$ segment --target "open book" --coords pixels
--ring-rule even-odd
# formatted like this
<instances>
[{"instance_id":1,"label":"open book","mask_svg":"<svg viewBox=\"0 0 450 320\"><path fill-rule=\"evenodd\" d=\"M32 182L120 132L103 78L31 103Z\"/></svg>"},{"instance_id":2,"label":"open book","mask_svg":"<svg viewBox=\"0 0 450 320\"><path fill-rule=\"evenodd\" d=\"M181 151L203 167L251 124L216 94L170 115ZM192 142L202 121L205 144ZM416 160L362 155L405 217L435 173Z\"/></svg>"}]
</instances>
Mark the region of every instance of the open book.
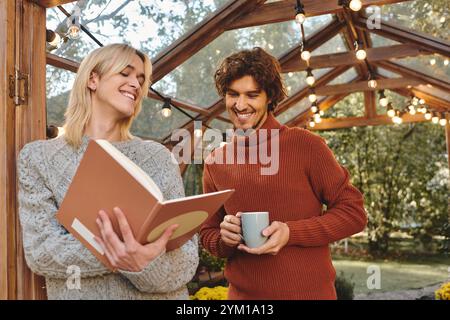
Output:
<instances>
[{"instance_id":1,"label":"open book","mask_svg":"<svg viewBox=\"0 0 450 320\"><path fill-rule=\"evenodd\" d=\"M94 240L94 236L101 237L96 221L99 210L103 209L108 213L115 231L121 237L120 230L112 208L117 206L124 212L135 237L142 244L152 242L158 239L167 227L174 224L180 224L170 239L166 247L168 251L178 248L192 237L199 229L201 225L208 217L217 212L235 190L229 190L170 200L165 201L161 191L153 180L137 165L106 140L92 140L90 141L58 212L55 217L65 228L79 240L101 261L109 268L113 269L100 245Z\"/></svg>"}]
</instances>

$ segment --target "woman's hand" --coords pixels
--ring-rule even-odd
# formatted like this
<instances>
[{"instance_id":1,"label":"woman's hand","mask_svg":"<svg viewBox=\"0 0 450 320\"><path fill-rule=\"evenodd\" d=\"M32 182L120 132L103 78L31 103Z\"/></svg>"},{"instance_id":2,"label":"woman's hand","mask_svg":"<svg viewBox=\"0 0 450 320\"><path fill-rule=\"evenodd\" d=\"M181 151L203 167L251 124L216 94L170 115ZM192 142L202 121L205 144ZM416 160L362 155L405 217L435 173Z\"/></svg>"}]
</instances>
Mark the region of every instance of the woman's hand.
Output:
<instances>
[{"instance_id":1,"label":"woman's hand","mask_svg":"<svg viewBox=\"0 0 450 320\"><path fill-rule=\"evenodd\" d=\"M95 240L100 244L112 266L121 270L134 272L138 272L145 268L149 262L153 260L161 254L165 252L167 243L178 225L172 225L166 229L159 239L151 243L142 246L135 238L124 214L119 207L115 207L113 210L118 222L122 236L123 242L118 236L113 229L109 216L101 209L99 213L99 218L97 218L97 223L100 229L102 238L95 237Z\"/></svg>"},{"instance_id":2,"label":"woman's hand","mask_svg":"<svg viewBox=\"0 0 450 320\"><path fill-rule=\"evenodd\" d=\"M285 223L274 221L271 225L262 231L263 235L269 237L265 244L257 248L250 248L242 244L238 245L238 249L247 252L247 253L260 255L261 254L269 254L276 255L287 243L289 239L290 231L288 225Z\"/></svg>"},{"instance_id":3,"label":"woman's hand","mask_svg":"<svg viewBox=\"0 0 450 320\"><path fill-rule=\"evenodd\" d=\"M236 216L232 215L226 215L220 225L220 232L222 241L227 245L231 247L235 247L242 242L241 229L240 212L238 212Z\"/></svg>"}]
</instances>

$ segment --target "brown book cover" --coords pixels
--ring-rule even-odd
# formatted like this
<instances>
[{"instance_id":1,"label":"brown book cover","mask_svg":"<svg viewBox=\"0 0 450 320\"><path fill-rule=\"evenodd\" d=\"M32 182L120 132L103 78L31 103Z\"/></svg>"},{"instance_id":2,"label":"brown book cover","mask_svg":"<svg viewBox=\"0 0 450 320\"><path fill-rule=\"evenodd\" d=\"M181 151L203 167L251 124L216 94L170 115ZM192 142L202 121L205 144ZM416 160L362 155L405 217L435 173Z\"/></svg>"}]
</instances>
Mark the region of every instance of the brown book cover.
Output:
<instances>
[{"instance_id":1,"label":"brown book cover","mask_svg":"<svg viewBox=\"0 0 450 320\"><path fill-rule=\"evenodd\" d=\"M116 206L122 209L126 216L136 239L142 244L155 241L164 231L167 227L173 224L179 224L178 228L171 237L166 247L168 251L178 248L191 238L199 229L201 225L208 217L217 212L235 190L229 190L170 200L165 201L161 192L152 179L139 167L106 140L91 140L82 159L56 216L57 220L73 235L80 241L102 262L109 268L113 269L102 249L94 239L94 236L101 237L96 221L99 210L103 209L108 213L117 234L121 235L119 227L113 211Z\"/></svg>"}]
</instances>

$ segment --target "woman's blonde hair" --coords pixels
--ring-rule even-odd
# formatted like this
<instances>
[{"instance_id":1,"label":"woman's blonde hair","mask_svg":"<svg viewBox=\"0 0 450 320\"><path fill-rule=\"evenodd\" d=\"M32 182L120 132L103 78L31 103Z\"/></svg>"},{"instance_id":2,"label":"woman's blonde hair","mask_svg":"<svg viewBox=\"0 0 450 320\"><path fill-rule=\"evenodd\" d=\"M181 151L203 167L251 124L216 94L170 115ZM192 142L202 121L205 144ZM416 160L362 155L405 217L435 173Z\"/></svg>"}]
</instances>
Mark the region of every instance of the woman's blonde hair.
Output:
<instances>
[{"instance_id":1,"label":"woman's blonde hair","mask_svg":"<svg viewBox=\"0 0 450 320\"><path fill-rule=\"evenodd\" d=\"M112 44L96 49L84 58L79 67L69 99L68 107L65 113L65 122L64 124L65 136L67 143L77 149L81 145L83 133L92 114L92 109L91 92L88 87L89 79L94 72L101 78L106 75L119 73L129 65L130 65L135 55L138 55L142 60L144 64L145 81L142 86L140 96L136 99L137 104L133 115L127 118L122 119L120 123L120 129L121 141L133 138L129 130L135 117L139 114L143 98L147 95L151 80L152 67L151 62L147 55L128 45L124 44Z\"/></svg>"}]
</instances>

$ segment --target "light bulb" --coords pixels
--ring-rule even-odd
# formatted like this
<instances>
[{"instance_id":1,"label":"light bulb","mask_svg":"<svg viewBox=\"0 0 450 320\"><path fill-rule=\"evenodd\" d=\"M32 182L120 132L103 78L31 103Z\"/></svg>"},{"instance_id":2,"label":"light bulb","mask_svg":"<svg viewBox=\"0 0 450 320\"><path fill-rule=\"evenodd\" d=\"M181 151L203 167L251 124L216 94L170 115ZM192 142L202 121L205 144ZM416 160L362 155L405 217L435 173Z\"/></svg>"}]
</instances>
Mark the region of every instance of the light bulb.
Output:
<instances>
[{"instance_id":1,"label":"light bulb","mask_svg":"<svg viewBox=\"0 0 450 320\"><path fill-rule=\"evenodd\" d=\"M366 59L367 55L365 50L363 49L358 49L356 52L356 57L358 60L362 60Z\"/></svg>"},{"instance_id":2,"label":"light bulb","mask_svg":"<svg viewBox=\"0 0 450 320\"><path fill-rule=\"evenodd\" d=\"M444 65L447 66L449 65L449 60L447 59L444 60Z\"/></svg>"},{"instance_id":3,"label":"light bulb","mask_svg":"<svg viewBox=\"0 0 450 320\"><path fill-rule=\"evenodd\" d=\"M437 124L439 121L439 117L435 115L433 115L431 121L432 119L432 123Z\"/></svg>"},{"instance_id":4,"label":"light bulb","mask_svg":"<svg viewBox=\"0 0 450 320\"><path fill-rule=\"evenodd\" d=\"M58 49L61 43L61 38L59 34L55 32L54 33L53 32L54 36L54 38L48 43L53 47L57 47Z\"/></svg>"},{"instance_id":5,"label":"light bulb","mask_svg":"<svg viewBox=\"0 0 450 320\"><path fill-rule=\"evenodd\" d=\"M382 107L386 107L388 104L388 99L385 97L384 97L380 99L379 102Z\"/></svg>"},{"instance_id":6,"label":"light bulb","mask_svg":"<svg viewBox=\"0 0 450 320\"><path fill-rule=\"evenodd\" d=\"M416 110L413 108L412 107L409 111L409 112L411 115L415 115L416 114Z\"/></svg>"},{"instance_id":7,"label":"light bulb","mask_svg":"<svg viewBox=\"0 0 450 320\"><path fill-rule=\"evenodd\" d=\"M165 107L161 110L162 115L166 118L171 116L172 112L173 111L169 108Z\"/></svg>"},{"instance_id":8,"label":"light bulb","mask_svg":"<svg viewBox=\"0 0 450 320\"><path fill-rule=\"evenodd\" d=\"M376 85L378 85L376 80L372 79L373 80L369 80L368 83L368 87L374 89L378 86Z\"/></svg>"},{"instance_id":9,"label":"light bulb","mask_svg":"<svg viewBox=\"0 0 450 320\"><path fill-rule=\"evenodd\" d=\"M445 126L447 122L448 121L444 118L442 118L439 120L439 123L441 126Z\"/></svg>"},{"instance_id":10,"label":"light bulb","mask_svg":"<svg viewBox=\"0 0 450 320\"><path fill-rule=\"evenodd\" d=\"M419 101L419 104L423 104L421 105L425 104L425 100L421 98Z\"/></svg>"},{"instance_id":11,"label":"light bulb","mask_svg":"<svg viewBox=\"0 0 450 320\"><path fill-rule=\"evenodd\" d=\"M310 51L306 50L302 51L301 55L301 59L305 61L307 61L311 58L311 54Z\"/></svg>"},{"instance_id":12,"label":"light bulb","mask_svg":"<svg viewBox=\"0 0 450 320\"><path fill-rule=\"evenodd\" d=\"M80 27L78 25L74 24L73 24L69 27L68 32L68 37L71 39L78 39L80 36Z\"/></svg>"},{"instance_id":13,"label":"light bulb","mask_svg":"<svg viewBox=\"0 0 450 320\"><path fill-rule=\"evenodd\" d=\"M317 101L317 97L315 93L311 93L308 97L309 101L313 103L313 102Z\"/></svg>"},{"instance_id":14,"label":"light bulb","mask_svg":"<svg viewBox=\"0 0 450 320\"><path fill-rule=\"evenodd\" d=\"M324 115L324 111L322 110L320 110L319 113L320 116L323 116Z\"/></svg>"},{"instance_id":15,"label":"light bulb","mask_svg":"<svg viewBox=\"0 0 450 320\"><path fill-rule=\"evenodd\" d=\"M314 117L314 121L317 123L321 123L322 119L321 120L320 116L316 117Z\"/></svg>"},{"instance_id":16,"label":"light bulb","mask_svg":"<svg viewBox=\"0 0 450 320\"><path fill-rule=\"evenodd\" d=\"M315 122L314 121L310 121L309 124L310 127L314 127L315 126Z\"/></svg>"},{"instance_id":17,"label":"light bulb","mask_svg":"<svg viewBox=\"0 0 450 320\"><path fill-rule=\"evenodd\" d=\"M311 86L315 83L315 79L314 76L308 76L306 79L306 83L310 86Z\"/></svg>"},{"instance_id":18,"label":"light bulb","mask_svg":"<svg viewBox=\"0 0 450 320\"><path fill-rule=\"evenodd\" d=\"M311 108L311 112L316 113L318 111L318 107L314 105L312 105Z\"/></svg>"},{"instance_id":19,"label":"light bulb","mask_svg":"<svg viewBox=\"0 0 450 320\"><path fill-rule=\"evenodd\" d=\"M427 112L424 116L426 120L430 120L432 118L432 114L429 112Z\"/></svg>"},{"instance_id":20,"label":"light bulb","mask_svg":"<svg viewBox=\"0 0 450 320\"><path fill-rule=\"evenodd\" d=\"M317 123L320 122L316 120L320 119L319 120L321 119L320 114L316 113L313 115L313 117L315 122Z\"/></svg>"},{"instance_id":21,"label":"light bulb","mask_svg":"<svg viewBox=\"0 0 450 320\"><path fill-rule=\"evenodd\" d=\"M391 118L393 118L396 114L396 113L391 104L389 102L387 109L387 115Z\"/></svg>"},{"instance_id":22,"label":"light bulb","mask_svg":"<svg viewBox=\"0 0 450 320\"><path fill-rule=\"evenodd\" d=\"M351 0L349 5L350 9L354 11L358 11L362 8L362 4L360 0Z\"/></svg>"},{"instance_id":23,"label":"light bulb","mask_svg":"<svg viewBox=\"0 0 450 320\"><path fill-rule=\"evenodd\" d=\"M297 15L296 13L295 20L298 22L296 23L303 24L305 22L306 18L304 14L305 13L298 13Z\"/></svg>"}]
</instances>

